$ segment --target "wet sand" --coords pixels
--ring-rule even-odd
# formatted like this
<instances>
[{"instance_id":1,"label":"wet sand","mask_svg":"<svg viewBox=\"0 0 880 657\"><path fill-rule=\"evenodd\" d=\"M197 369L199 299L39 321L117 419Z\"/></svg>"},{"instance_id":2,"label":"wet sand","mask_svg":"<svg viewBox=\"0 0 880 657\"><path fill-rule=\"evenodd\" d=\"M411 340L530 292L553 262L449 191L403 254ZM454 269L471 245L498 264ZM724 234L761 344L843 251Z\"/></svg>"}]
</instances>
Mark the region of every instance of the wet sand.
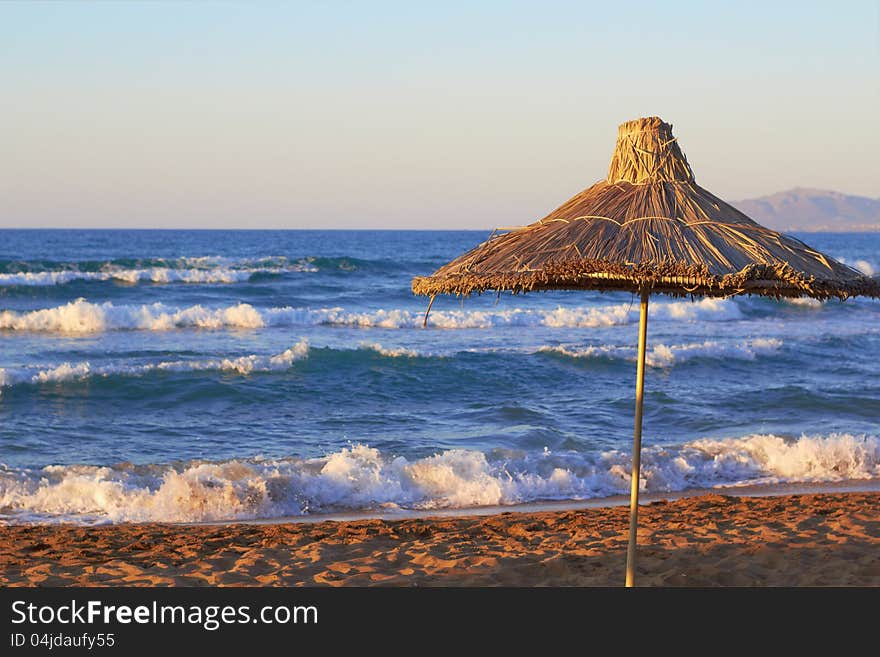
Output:
<instances>
[{"instance_id":1,"label":"wet sand","mask_svg":"<svg viewBox=\"0 0 880 657\"><path fill-rule=\"evenodd\" d=\"M622 583L629 509L619 506L573 510L504 513L488 516L349 520L311 523L207 525L129 524L88 528L69 526L10 526L0 528L0 586L294 586L305 585L356 586L618 586ZM760 497L734 497L711 494L642 506L639 536L639 584L655 586L880 586L880 493L852 492Z\"/></svg>"}]
</instances>

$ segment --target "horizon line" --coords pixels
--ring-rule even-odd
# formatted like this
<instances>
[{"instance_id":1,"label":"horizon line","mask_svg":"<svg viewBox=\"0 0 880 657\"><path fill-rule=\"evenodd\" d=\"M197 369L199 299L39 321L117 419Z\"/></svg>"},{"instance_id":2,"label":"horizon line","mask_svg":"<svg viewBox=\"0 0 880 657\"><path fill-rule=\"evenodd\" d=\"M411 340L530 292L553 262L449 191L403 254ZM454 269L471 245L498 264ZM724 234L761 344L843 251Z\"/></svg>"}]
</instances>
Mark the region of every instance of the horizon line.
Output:
<instances>
[{"instance_id":1,"label":"horizon line","mask_svg":"<svg viewBox=\"0 0 880 657\"><path fill-rule=\"evenodd\" d=\"M167 232L199 231L206 232L269 232L273 231L300 232L493 232L501 230L509 231L509 229L491 228L344 228L260 228L204 227L153 228L133 227L18 227L12 226L6 227L0 226L0 231L94 231ZM858 230L816 230L804 229L782 230L770 229L780 233L831 234L871 234L880 233L880 224L874 228Z\"/></svg>"}]
</instances>

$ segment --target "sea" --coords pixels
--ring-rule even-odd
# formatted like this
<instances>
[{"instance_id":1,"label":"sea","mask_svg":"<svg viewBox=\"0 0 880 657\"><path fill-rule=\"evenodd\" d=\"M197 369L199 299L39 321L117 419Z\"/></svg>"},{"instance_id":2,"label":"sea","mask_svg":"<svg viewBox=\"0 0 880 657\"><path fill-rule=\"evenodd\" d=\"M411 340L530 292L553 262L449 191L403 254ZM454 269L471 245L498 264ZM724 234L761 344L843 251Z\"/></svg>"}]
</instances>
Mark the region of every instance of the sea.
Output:
<instances>
[{"instance_id":1,"label":"sea","mask_svg":"<svg viewBox=\"0 0 880 657\"><path fill-rule=\"evenodd\" d=\"M639 301L629 293L551 292L437 298L425 328L426 299L412 295L409 283L488 238L486 231L1 230L0 235L0 523L220 522L345 514L386 515L613 498L629 491ZM683 299L658 296L650 301L641 489L658 495L700 490L874 484L880 481L880 300ZM798 235L812 246L871 275L880 274L880 233Z\"/></svg>"}]
</instances>

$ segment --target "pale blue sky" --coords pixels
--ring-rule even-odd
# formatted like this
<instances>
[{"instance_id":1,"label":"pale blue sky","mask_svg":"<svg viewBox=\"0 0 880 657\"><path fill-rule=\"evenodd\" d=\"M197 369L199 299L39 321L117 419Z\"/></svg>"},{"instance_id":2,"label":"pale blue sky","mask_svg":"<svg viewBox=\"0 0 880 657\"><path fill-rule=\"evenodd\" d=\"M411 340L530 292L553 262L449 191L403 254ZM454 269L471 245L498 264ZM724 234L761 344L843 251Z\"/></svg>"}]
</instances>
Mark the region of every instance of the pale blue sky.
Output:
<instances>
[{"instance_id":1,"label":"pale blue sky","mask_svg":"<svg viewBox=\"0 0 880 657\"><path fill-rule=\"evenodd\" d=\"M833 2L440 2L1 3L0 17L0 226L387 228L483 228L532 222L606 173L618 122L657 113L671 123L700 183L729 201L804 185L880 197L880 13L877 2Z\"/></svg>"}]
</instances>

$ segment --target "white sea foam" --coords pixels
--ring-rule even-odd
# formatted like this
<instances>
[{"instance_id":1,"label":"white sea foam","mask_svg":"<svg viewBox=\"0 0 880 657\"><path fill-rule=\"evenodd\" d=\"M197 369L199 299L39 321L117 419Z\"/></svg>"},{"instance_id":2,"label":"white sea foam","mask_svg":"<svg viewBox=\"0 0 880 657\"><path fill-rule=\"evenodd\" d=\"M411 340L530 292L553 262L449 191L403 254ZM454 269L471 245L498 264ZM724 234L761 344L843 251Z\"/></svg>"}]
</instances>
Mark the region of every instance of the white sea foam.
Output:
<instances>
[{"instance_id":1,"label":"white sea foam","mask_svg":"<svg viewBox=\"0 0 880 657\"><path fill-rule=\"evenodd\" d=\"M598 498L628 492L630 455L619 451L583 453L561 452L487 454L458 448L415 460L385 454L369 446L355 445L318 459L234 460L217 463L193 462L180 466L50 466L37 470L18 470L0 467L0 514L10 520L95 522L232 520L336 511L390 508L431 509L514 504L538 500ZM724 488L744 485L880 479L880 441L877 437L834 434L794 439L758 434L740 438L696 440L679 446L653 446L643 449L641 490L649 492L668 492L699 488Z\"/></svg>"},{"instance_id":2,"label":"white sea foam","mask_svg":"<svg viewBox=\"0 0 880 657\"><path fill-rule=\"evenodd\" d=\"M876 264L863 259L854 259L850 261L842 257L835 258L840 262L851 266L866 276L873 276L876 274L880 273L880 267Z\"/></svg>"},{"instance_id":3,"label":"white sea foam","mask_svg":"<svg viewBox=\"0 0 880 657\"><path fill-rule=\"evenodd\" d=\"M435 311L430 314L428 325L440 328L487 328L499 326L542 326L554 328L597 328L626 324L638 321L639 308L631 302L594 307L557 308L552 310L514 309L502 311ZM693 321L697 320L720 321L740 319L742 314L735 301L706 298L697 301L657 301L649 307L650 318L657 320L676 320ZM406 325L421 325L421 314L406 318Z\"/></svg>"},{"instance_id":4,"label":"white sea foam","mask_svg":"<svg viewBox=\"0 0 880 657\"><path fill-rule=\"evenodd\" d=\"M38 371L38 372L32 375L31 381L35 383L58 382L84 378L88 376L91 372L89 362L74 364L64 363L56 367Z\"/></svg>"},{"instance_id":5,"label":"white sea foam","mask_svg":"<svg viewBox=\"0 0 880 657\"><path fill-rule=\"evenodd\" d=\"M284 351L274 355L248 355L235 357L194 360L163 361L155 363L129 364L114 363L101 365L93 365L88 362L71 363L66 362L56 366L37 369L33 368L0 368L0 388L20 384L35 384L81 380L89 378L116 376L141 376L153 372L167 371L180 372L214 371L231 372L246 375L257 372L283 371L290 368L294 362L307 358L309 351L308 341L304 339Z\"/></svg>"},{"instance_id":6,"label":"white sea foam","mask_svg":"<svg viewBox=\"0 0 880 657\"><path fill-rule=\"evenodd\" d=\"M774 338L760 338L733 344L720 343L716 341L705 341L701 343L668 346L663 344L654 345L646 356L646 363L653 367L669 367L676 363L682 362L696 358L718 358L744 360L753 360L759 356L777 353L782 346L782 341Z\"/></svg>"},{"instance_id":7,"label":"white sea foam","mask_svg":"<svg viewBox=\"0 0 880 657\"><path fill-rule=\"evenodd\" d=\"M746 360L753 360L759 356L777 353L782 346L782 341L774 338L761 338L735 343L723 343L709 340L703 342L674 345L656 344L647 349L646 364L650 367L668 367L697 358L716 358ZM636 360L635 348L606 345L575 347L558 345L560 346L545 346L538 349L538 353L554 353L573 358L624 358L628 360Z\"/></svg>"},{"instance_id":8,"label":"white sea foam","mask_svg":"<svg viewBox=\"0 0 880 657\"><path fill-rule=\"evenodd\" d=\"M373 351L383 356L393 358L405 357L408 358L416 358L420 356L419 352L415 350L403 347L395 347L389 348L377 343L360 342L359 348L364 350Z\"/></svg>"},{"instance_id":9,"label":"white sea foam","mask_svg":"<svg viewBox=\"0 0 880 657\"><path fill-rule=\"evenodd\" d=\"M820 308L824 305L822 301L808 297L797 297L784 299L784 302L793 305L811 308Z\"/></svg>"},{"instance_id":10,"label":"white sea foam","mask_svg":"<svg viewBox=\"0 0 880 657\"><path fill-rule=\"evenodd\" d=\"M290 348L278 354L268 356L256 354L202 359L167 361L148 363L116 362L93 364L87 361L46 366L0 368L0 388L23 384L36 384L82 380L93 378L120 376L140 377L155 372L189 372L208 371L231 372L245 375L257 372L281 371L287 369L295 362L308 357L310 347L307 339L302 339ZM650 367L670 367L697 358L710 358L752 360L759 356L774 354L782 347L782 340L763 338L729 344L710 341L673 345L658 344L651 347L646 356L646 364ZM600 358L621 359L634 361L636 357L635 349L629 346L597 345L582 347L558 345L540 347L535 351L528 348L496 348L468 349L469 353L492 354L535 354L550 353L576 359ZM387 347L378 343L360 342L357 350L372 352L386 358L411 358L452 356L454 352L422 352L406 347Z\"/></svg>"},{"instance_id":11,"label":"white sea foam","mask_svg":"<svg viewBox=\"0 0 880 657\"><path fill-rule=\"evenodd\" d=\"M599 357L614 358L635 358L635 349L628 347L623 347L611 345L591 345L584 347L557 345L552 346L543 346L539 347L536 353L546 353L555 354L578 359L582 358L586 359Z\"/></svg>"},{"instance_id":12,"label":"white sea foam","mask_svg":"<svg viewBox=\"0 0 880 657\"><path fill-rule=\"evenodd\" d=\"M194 371L213 370L235 372L245 375L255 372L282 371L290 368L294 362L307 358L309 351L309 346L306 338L281 353L269 356L250 355L233 358L211 359L200 361L173 361L160 363L154 367L159 370L178 371Z\"/></svg>"},{"instance_id":13,"label":"white sea foam","mask_svg":"<svg viewBox=\"0 0 880 657\"><path fill-rule=\"evenodd\" d=\"M256 274L281 274L289 272L316 272L316 268L307 264L296 264L284 267L238 268L223 267L208 269L180 269L164 267L155 267L138 269L112 268L97 272L70 270L38 272L0 273L0 287L9 286L46 286L61 285L76 281L115 281L132 284L143 282L158 284L182 283L187 284L229 284L247 281Z\"/></svg>"},{"instance_id":14,"label":"white sea foam","mask_svg":"<svg viewBox=\"0 0 880 657\"><path fill-rule=\"evenodd\" d=\"M353 312L340 308L294 308L290 307L259 309L245 303L223 308L208 308L198 305L185 308L170 307L160 303L145 305L115 305L110 302L98 304L79 299L61 306L25 312L0 311L0 330L70 333L91 333L112 330L139 330L162 331L178 328L261 328L267 326L303 326L332 325L369 328L401 329L422 328L423 312L399 309ZM435 311L430 315L429 326L447 329L481 329L504 326L566 328L606 327L638 321L638 308L625 303L606 306L544 310L515 308L507 310L483 311ZM733 300L703 299L696 302L656 302L651 308L652 319L684 321L725 321L741 319L741 311Z\"/></svg>"},{"instance_id":15,"label":"white sea foam","mask_svg":"<svg viewBox=\"0 0 880 657\"><path fill-rule=\"evenodd\" d=\"M12 311L0 311L0 329L12 330L69 333L90 333L111 330L147 330L158 331L188 327L213 329L222 328L260 328L266 325L261 313L249 304L239 304L225 308L211 309L198 305L180 309L168 307L160 303L148 305L124 305L116 306L110 302L96 304L79 299L62 306L20 313Z\"/></svg>"}]
</instances>

